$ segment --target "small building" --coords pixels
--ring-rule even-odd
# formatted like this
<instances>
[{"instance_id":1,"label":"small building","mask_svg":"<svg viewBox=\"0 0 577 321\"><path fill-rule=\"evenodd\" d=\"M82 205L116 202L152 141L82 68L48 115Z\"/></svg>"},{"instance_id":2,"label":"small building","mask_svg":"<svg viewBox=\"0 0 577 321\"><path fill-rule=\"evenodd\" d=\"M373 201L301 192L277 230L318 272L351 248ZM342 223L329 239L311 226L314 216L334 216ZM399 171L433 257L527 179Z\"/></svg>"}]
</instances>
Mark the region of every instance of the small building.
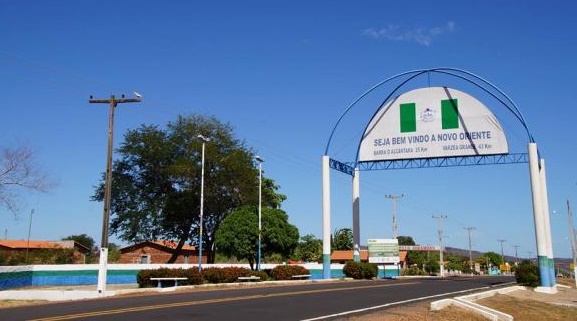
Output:
<instances>
[{"instance_id":1,"label":"small building","mask_svg":"<svg viewBox=\"0 0 577 321\"><path fill-rule=\"evenodd\" d=\"M90 249L79 243L72 240L53 241L35 240L5 240L0 240L0 252L5 258L12 257L17 257L13 261L18 260L17 264L27 264L28 256L30 256L29 262L32 264L49 264L68 263L81 264L85 263L85 258L86 254L90 253ZM65 250L71 250L71 257L65 260L69 262L58 262L58 252L48 253L51 251L63 251ZM40 257L39 255L41 252L45 253Z\"/></svg>"},{"instance_id":2,"label":"small building","mask_svg":"<svg viewBox=\"0 0 577 321\"><path fill-rule=\"evenodd\" d=\"M343 264L349 261L353 260L353 250L336 250L331 253L331 263L338 263ZM368 250L364 250L360 249L360 256L361 262L368 262ZM406 261L407 251L399 251L399 257L401 266Z\"/></svg>"},{"instance_id":3,"label":"small building","mask_svg":"<svg viewBox=\"0 0 577 321\"><path fill-rule=\"evenodd\" d=\"M146 241L119 249L121 253L119 263L130 264L148 264L167 263L177 246L177 242L157 240L158 241ZM174 264L198 264L198 250L193 246L184 244ZM207 263L207 256L203 251L202 263Z\"/></svg>"}]
</instances>

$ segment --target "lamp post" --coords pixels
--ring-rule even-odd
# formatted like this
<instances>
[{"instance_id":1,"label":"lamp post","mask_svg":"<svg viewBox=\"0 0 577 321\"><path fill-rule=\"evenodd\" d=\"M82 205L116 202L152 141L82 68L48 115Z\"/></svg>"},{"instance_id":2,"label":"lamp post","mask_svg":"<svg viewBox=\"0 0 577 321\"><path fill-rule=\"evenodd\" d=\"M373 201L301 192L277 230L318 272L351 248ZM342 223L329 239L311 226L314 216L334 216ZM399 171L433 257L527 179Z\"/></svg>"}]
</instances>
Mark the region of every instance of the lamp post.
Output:
<instances>
[{"instance_id":1,"label":"lamp post","mask_svg":"<svg viewBox=\"0 0 577 321\"><path fill-rule=\"evenodd\" d=\"M32 217L35 211L33 208L30 213L29 224L28 235L26 252L26 256L25 261L26 261L26 265L28 265L28 254L30 246L30 240L32 221Z\"/></svg>"},{"instance_id":2,"label":"lamp post","mask_svg":"<svg viewBox=\"0 0 577 321\"><path fill-rule=\"evenodd\" d=\"M259 194L258 217L258 249L257 266L257 270L260 271L261 267L261 245L262 223L262 218L261 220L262 214L262 164L265 160L259 156L254 157L259 163Z\"/></svg>"},{"instance_id":3,"label":"lamp post","mask_svg":"<svg viewBox=\"0 0 577 321\"><path fill-rule=\"evenodd\" d=\"M202 256L203 234L203 214L204 192L204 171L205 149L205 143L209 141L209 139L200 134L196 136L202 142L201 163L201 183L200 208L199 239L198 265L199 273L202 268Z\"/></svg>"}]
</instances>

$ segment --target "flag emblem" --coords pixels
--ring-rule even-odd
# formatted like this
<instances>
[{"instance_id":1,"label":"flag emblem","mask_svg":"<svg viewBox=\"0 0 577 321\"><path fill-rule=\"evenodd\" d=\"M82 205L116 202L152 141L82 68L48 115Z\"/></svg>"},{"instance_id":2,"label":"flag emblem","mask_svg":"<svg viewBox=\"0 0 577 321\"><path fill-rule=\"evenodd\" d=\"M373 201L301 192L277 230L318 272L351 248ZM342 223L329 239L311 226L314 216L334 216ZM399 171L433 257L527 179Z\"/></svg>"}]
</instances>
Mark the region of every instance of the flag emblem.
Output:
<instances>
[{"instance_id":1,"label":"flag emblem","mask_svg":"<svg viewBox=\"0 0 577 321\"><path fill-rule=\"evenodd\" d=\"M459 127L458 99L447 99L445 100L441 100L441 129L458 129ZM400 132L404 133L417 132L417 112L416 114L417 107L415 103L403 103L399 105L400 111ZM435 111L431 108L427 107L424 111L420 113L420 119L424 122L433 122Z\"/></svg>"}]
</instances>

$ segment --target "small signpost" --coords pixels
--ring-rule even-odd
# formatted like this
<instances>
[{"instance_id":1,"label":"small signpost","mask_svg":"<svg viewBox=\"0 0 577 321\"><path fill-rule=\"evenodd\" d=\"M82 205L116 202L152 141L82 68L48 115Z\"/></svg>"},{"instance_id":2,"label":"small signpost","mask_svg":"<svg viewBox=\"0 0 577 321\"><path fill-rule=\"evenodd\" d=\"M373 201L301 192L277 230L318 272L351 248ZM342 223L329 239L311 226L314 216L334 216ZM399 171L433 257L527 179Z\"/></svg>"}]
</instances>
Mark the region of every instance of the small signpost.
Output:
<instances>
[{"instance_id":1,"label":"small signpost","mask_svg":"<svg viewBox=\"0 0 577 321\"><path fill-rule=\"evenodd\" d=\"M368 239L367 243L368 249L368 262L371 263L383 264L383 269L386 276L386 265L395 265L398 272L399 268L400 259L399 254L399 245L397 239Z\"/></svg>"}]
</instances>

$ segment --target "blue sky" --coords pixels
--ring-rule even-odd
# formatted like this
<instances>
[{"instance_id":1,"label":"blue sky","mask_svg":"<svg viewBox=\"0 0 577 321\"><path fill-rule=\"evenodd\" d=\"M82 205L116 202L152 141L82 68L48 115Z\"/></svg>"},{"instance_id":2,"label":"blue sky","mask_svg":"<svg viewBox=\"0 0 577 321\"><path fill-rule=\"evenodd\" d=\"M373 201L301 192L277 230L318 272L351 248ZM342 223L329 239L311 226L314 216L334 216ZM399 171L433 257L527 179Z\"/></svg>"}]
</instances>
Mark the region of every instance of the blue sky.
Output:
<instances>
[{"instance_id":1,"label":"blue sky","mask_svg":"<svg viewBox=\"0 0 577 321\"><path fill-rule=\"evenodd\" d=\"M546 162L555 257L570 257L565 200L577 203L577 179L573 130L577 112L572 106L575 100L576 48L577 30L574 26L577 5L569 1L410 1L212 1L52 1L48 2L5 0L0 1L0 147L25 144L35 151L38 162L59 185L48 194L25 194L17 217L0 208L0 231L12 239L27 239L30 209L34 209L31 239L58 239L69 235L86 233L100 243L103 204L89 201L106 163L107 105L87 103L90 95L101 98L138 91L144 95L143 103L119 105L115 121L115 145L119 145L126 130L145 124L164 124L180 115L195 113L215 116L233 126L236 134L265 159L264 174L276 181L289 199L282 205L302 234L321 236L321 186L320 161L333 126L348 105L371 86L398 73L421 68L450 67L464 69L485 78L507 93L519 106ZM521 257L534 256L536 251L528 168L526 164L457 168L362 172L361 177L361 240L392 237L392 204L385 194L406 195L398 204L399 235L411 235L420 244L436 244L437 227L432 215L448 215L442 222L446 246L468 248L467 227L476 227L472 232L473 250L500 252L502 238L505 255L515 255L515 244ZM358 136L386 93L380 92L357 105L340 127L329 155L341 161L353 161ZM332 229L351 227L351 179L332 170ZM526 152L526 140L515 121L502 120L513 152Z\"/></svg>"}]
</instances>

